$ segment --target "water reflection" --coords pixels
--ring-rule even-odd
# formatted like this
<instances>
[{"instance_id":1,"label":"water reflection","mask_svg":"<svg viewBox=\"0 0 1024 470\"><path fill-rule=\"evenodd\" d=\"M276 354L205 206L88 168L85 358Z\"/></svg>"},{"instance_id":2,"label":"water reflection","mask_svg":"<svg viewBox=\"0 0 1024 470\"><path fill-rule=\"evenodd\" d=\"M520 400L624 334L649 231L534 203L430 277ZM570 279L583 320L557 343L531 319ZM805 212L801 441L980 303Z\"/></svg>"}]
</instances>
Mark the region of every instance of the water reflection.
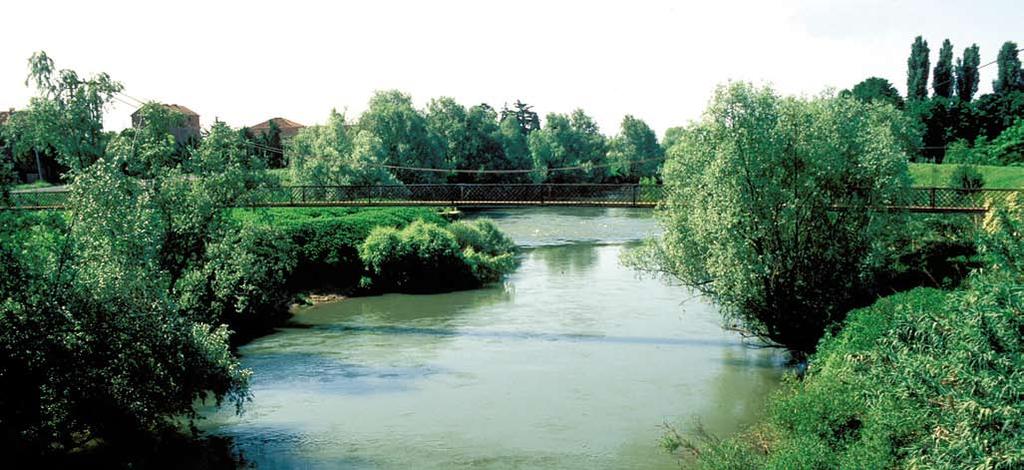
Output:
<instances>
[{"instance_id":1,"label":"water reflection","mask_svg":"<svg viewBox=\"0 0 1024 470\"><path fill-rule=\"evenodd\" d=\"M540 260L552 274L573 276L591 270L594 266L598 259L596 245L589 243L580 243L555 247L545 246L534 248L527 251L525 256Z\"/></svg>"}]
</instances>

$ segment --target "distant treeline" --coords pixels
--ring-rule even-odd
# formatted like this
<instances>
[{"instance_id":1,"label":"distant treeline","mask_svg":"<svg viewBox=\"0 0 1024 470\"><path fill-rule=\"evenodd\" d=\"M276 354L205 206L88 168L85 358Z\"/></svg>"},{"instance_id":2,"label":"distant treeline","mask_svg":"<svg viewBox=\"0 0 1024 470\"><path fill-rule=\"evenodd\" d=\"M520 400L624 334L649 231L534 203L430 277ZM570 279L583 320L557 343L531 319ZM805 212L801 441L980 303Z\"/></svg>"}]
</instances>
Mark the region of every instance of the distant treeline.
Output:
<instances>
[{"instance_id":1,"label":"distant treeline","mask_svg":"<svg viewBox=\"0 0 1024 470\"><path fill-rule=\"evenodd\" d=\"M610 137L603 135L595 121L580 108L568 114L549 113L543 123L531 105L519 101L498 111L486 104L465 107L449 97L433 98L424 110L415 108L409 95L393 90L376 93L371 99L367 110L351 125L344 115L332 111L326 124L304 128L292 139L284 144L284 158L291 170L293 180L304 184L445 183L467 182L498 183L556 182L563 183L635 182L658 175L664 154L655 133L643 120L627 115L623 120L618 134Z\"/></svg>"},{"instance_id":2,"label":"distant treeline","mask_svg":"<svg viewBox=\"0 0 1024 470\"><path fill-rule=\"evenodd\" d=\"M907 70L907 96L903 98L890 81L879 77L871 77L840 93L868 102L888 103L905 112L916 126L910 135L908 152L913 160L975 164L1024 164L1024 125L1019 122L1024 115L1024 82L1017 43L1006 41L1000 49L994 63L998 70L990 93L977 96L980 82L979 70L992 62L981 63L979 47L975 44L965 48L960 56L954 60L953 44L947 39L943 41L936 63L931 67L929 43L919 36L912 43Z\"/></svg>"}]
</instances>

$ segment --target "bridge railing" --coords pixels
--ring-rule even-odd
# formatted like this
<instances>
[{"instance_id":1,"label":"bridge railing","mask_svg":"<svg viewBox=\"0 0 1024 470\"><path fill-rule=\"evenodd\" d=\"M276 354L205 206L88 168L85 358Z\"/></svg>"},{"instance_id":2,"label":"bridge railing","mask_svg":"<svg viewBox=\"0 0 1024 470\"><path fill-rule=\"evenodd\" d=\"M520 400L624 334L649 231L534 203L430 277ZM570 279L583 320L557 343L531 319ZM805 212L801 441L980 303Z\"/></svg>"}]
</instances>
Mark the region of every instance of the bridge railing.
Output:
<instances>
[{"instance_id":1,"label":"bridge railing","mask_svg":"<svg viewBox=\"0 0 1024 470\"><path fill-rule=\"evenodd\" d=\"M618 184L545 184L419 184L397 185L299 186L275 186L258 188L241 197L235 205L242 207L307 206L342 206L407 205L483 207L549 205L620 207L654 207L664 198L668 190L660 185ZM948 188L913 188L907 192L905 200L889 202L879 207L892 210L908 210L916 212L984 212L988 207L1003 205L1012 195L1024 192L1016 189L988 189L968 190ZM32 209L57 209L66 207L69 193L65 190L38 191L13 191L5 208Z\"/></svg>"},{"instance_id":2,"label":"bridge railing","mask_svg":"<svg viewBox=\"0 0 1024 470\"><path fill-rule=\"evenodd\" d=\"M247 195L239 204L245 206L305 206L328 205L448 205L471 206L532 205L587 205L652 207L664 197L663 186L626 184L410 184L404 185L343 186L294 186L262 188Z\"/></svg>"}]
</instances>

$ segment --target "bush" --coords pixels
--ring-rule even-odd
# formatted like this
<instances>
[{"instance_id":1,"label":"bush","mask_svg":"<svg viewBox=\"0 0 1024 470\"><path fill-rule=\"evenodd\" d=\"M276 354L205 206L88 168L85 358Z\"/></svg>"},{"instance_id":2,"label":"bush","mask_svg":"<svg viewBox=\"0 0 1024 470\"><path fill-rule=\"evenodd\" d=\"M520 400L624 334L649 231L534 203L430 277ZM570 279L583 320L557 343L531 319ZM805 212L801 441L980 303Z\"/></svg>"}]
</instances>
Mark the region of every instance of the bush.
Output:
<instances>
[{"instance_id":1,"label":"bush","mask_svg":"<svg viewBox=\"0 0 1024 470\"><path fill-rule=\"evenodd\" d=\"M287 284L297 264L298 251L294 243L278 230L263 226L245 226L237 231L233 231L207 247L206 258L202 264L187 272L176 285L175 289L180 309L189 317L211 324L228 324L235 332L265 329L282 313L291 297Z\"/></svg>"},{"instance_id":2,"label":"bush","mask_svg":"<svg viewBox=\"0 0 1024 470\"><path fill-rule=\"evenodd\" d=\"M435 212L421 208L382 208L364 209L342 208L322 208L308 209L288 208L253 212L238 209L232 213L232 218L244 224L255 224L274 228L279 231L297 247L297 264L289 283L291 290L299 290L312 287L344 286L356 283L364 270L359 255L359 247L374 228L379 226L401 228L419 219L440 224L446 223Z\"/></svg>"},{"instance_id":3,"label":"bush","mask_svg":"<svg viewBox=\"0 0 1024 470\"><path fill-rule=\"evenodd\" d=\"M970 165L958 165L951 175L949 184L951 188L963 189L966 192L979 190L983 188L985 184L983 175L974 167Z\"/></svg>"},{"instance_id":4,"label":"bush","mask_svg":"<svg viewBox=\"0 0 1024 470\"><path fill-rule=\"evenodd\" d=\"M981 275L971 281L971 289L950 293L932 289L920 289L882 299L871 307L851 313L841 334L823 339L804 380L791 380L770 400L766 420L743 435L710 445L716 450L702 453L699 461L704 468L732 468L730 462L756 459L762 468L1018 468L1024 464L1024 402L1019 399L1024 390L1024 377L1018 373L1024 366L1024 318L1019 313L1024 306L1019 286Z\"/></svg>"},{"instance_id":5,"label":"bush","mask_svg":"<svg viewBox=\"0 0 1024 470\"><path fill-rule=\"evenodd\" d=\"M454 235L462 251L462 256L476 280L481 284L498 281L504 275L514 270L516 262L515 256L516 248L513 242L494 225L489 219L479 219L472 222L456 222L447 227Z\"/></svg>"},{"instance_id":6,"label":"bush","mask_svg":"<svg viewBox=\"0 0 1024 470\"><path fill-rule=\"evenodd\" d=\"M498 280L515 267L514 248L512 242L489 221L481 220L470 223L459 222L446 226L420 221L415 222L401 230L383 227L375 229L360 247L359 255L366 268L367 276L363 286L377 290L393 290L409 292L433 292L477 287L486 283Z\"/></svg>"},{"instance_id":7,"label":"bush","mask_svg":"<svg viewBox=\"0 0 1024 470\"><path fill-rule=\"evenodd\" d=\"M418 221L401 230L388 227L375 228L359 249L359 254L374 289L410 292L428 292L459 289L472 285L469 270L462 260L458 242L453 234L436 224Z\"/></svg>"}]
</instances>

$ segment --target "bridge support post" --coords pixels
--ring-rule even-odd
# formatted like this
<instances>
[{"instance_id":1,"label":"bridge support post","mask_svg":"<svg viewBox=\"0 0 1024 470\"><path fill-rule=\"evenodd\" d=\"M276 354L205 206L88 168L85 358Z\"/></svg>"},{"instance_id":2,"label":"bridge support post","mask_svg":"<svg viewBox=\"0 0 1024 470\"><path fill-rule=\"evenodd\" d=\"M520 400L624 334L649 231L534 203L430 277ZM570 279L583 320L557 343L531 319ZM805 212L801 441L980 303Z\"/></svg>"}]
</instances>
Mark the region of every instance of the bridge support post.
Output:
<instances>
[{"instance_id":1,"label":"bridge support post","mask_svg":"<svg viewBox=\"0 0 1024 470\"><path fill-rule=\"evenodd\" d=\"M637 206L637 199L638 185L634 184L635 185L631 185L632 199L632 206L635 207Z\"/></svg>"},{"instance_id":2,"label":"bridge support post","mask_svg":"<svg viewBox=\"0 0 1024 470\"><path fill-rule=\"evenodd\" d=\"M932 187L934 188L930 188L930 207L934 209L935 207L936 209L936 188Z\"/></svg>"}]
</instances>

